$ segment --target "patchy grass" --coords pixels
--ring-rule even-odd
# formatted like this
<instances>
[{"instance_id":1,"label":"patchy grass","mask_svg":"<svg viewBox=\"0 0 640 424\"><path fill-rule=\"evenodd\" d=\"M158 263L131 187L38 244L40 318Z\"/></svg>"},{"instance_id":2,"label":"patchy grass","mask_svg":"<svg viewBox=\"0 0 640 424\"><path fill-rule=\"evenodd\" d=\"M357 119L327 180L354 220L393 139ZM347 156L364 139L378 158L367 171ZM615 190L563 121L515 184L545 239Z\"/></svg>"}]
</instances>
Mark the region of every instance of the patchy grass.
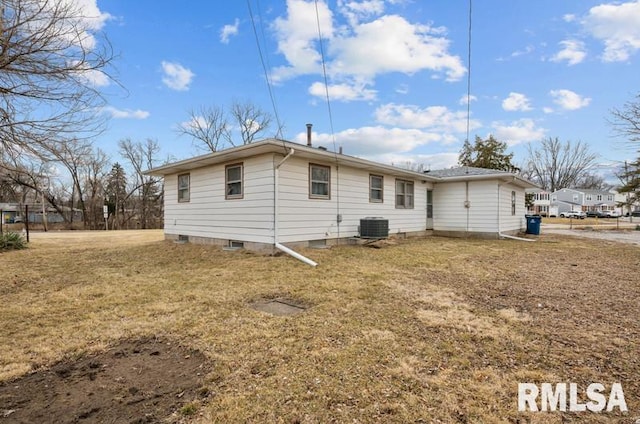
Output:
<instances>
[{"instance_id":1,"label":"patchy grass","mask_svg":"<svg viewBox=\"0 0 640 424\"><path fill-rule=\"evenodd\" d=\"M176 339L182 344L201 351L210 359L212 371L207 377L208 402L183 412L197 422L478 422L631 422L640 417L640 363L637 356L640 343L639 248L604 242L543 235L537 243L432 238L404 240L379 250L355 246L300 251L321 264L315 269L286 256L266 257L243 252L227 252L208 246L164 242L159 231L35 234L28 250L4 252L0 264L0 328L0 380L8 380L58 360L100 350L122 338L154 336ZM576 382L584 391L590 382L622 383L630 413L534 414L517 412L517 382ZM255 301L277 298L295 299L309 308L297 315L277 317L250 308Z\"/></svg>"}]
</instances>

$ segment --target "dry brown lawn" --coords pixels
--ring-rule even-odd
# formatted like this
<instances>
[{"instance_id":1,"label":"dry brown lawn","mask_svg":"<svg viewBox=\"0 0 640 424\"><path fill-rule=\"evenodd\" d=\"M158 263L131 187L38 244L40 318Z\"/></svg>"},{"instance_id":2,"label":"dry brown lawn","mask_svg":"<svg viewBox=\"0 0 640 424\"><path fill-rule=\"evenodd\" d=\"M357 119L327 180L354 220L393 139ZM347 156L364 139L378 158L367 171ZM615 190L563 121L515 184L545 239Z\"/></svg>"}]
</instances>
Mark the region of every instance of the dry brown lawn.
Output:
<instances>
[{"instance_id":1,"label":"dry brown lawn","mask_svg":"<svg viewBox=\"0 0 640 424\"><path fill-rule=\"evenodd\" d=\"M195 422L252 422L257 423L398 422L487 423L510 422L633 422L640 417L640 279L640 249L635 246L543 235L536 243L438 238L410 239L379 249L356 246L300 251L320 264L315 269L286 256L268 257L242 252L228 252L209 246L165 242L158 231L34 234L29 250L0 253L0 381L7 381L67 358L101 351L123 339L154 337L177 341L206 355L212 367L204 382L212 394L191 419ZM576 382L583 392L590 382L622 383L629 413L517 413L517 386L519 382ZM294 299L308 307L302 314L282 317L269 315L248 307L258 300L279 297Z\"/></svg>"}]
</instances>

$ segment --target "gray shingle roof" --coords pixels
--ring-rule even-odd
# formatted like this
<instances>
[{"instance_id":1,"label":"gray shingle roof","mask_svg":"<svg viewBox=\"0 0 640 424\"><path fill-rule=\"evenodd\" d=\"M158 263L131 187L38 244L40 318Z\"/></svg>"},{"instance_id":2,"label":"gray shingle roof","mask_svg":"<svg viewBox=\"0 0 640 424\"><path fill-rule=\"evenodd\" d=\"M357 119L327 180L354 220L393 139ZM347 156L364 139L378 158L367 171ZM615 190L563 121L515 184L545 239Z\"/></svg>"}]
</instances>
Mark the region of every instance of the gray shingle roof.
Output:
<instances>
[{"instance_id":1,"label":"gray shingle roof","mask_svg":"<svg viewBox=\"0 0 640 424\"><path fill-rule=\"evenodd\" d=\"M472 167L468 167L464 166L462 167L458 167L446 169L434 170L428 172L428 175L443 178L451 177L472 176L488 175L505 174L512 174L505 171L491 169Z\"/></svg>"}]
</instances>

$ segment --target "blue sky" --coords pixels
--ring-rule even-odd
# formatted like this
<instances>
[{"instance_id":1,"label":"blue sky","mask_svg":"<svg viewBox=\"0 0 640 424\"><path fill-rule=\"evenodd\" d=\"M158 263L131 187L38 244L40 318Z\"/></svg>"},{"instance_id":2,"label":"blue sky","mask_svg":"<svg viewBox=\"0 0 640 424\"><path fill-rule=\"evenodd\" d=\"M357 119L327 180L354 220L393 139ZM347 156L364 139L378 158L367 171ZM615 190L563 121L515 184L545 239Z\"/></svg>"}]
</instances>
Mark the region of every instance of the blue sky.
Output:
<instances>
[{"instance_id":1,"label":"blue sky","mask_svg":"<svg viewBox=\"0 0 640 424\"><path fill-rule=\"evenodd\" d=\"M134 140L157 139L164 155L182 159L200 153L188 137L179 135L175 128L189 120L189 111L204 106L228 106L235 100L251 102L274 114L248 9L250 5L259 34L258 40L273 83L273 91L286 140L305 142L305 123L312 122L315 145L342 146L345 153L387 163L419 162L433 169L452 166L466 137L466 101L468 66L468 0L388 0L348 1L262 0L201 2L98 0L82 0L93 12L101 14L100 24L116 51L115 76L126 91L112 83L95 81L106 94L108 105L103 112L111 117L108 130L96 140L99 146L116 157L117 141L125 137ZM613 107L620 107L640 91L640 1L613 2L582 0L486 1L473 3L471 70L471 137L492 135L508 143L518 164L526 158L526 144L548 137L587 142L598 155L603 170L635 155L614 135L607 120ZM332 133L326 100L318 31L319 17L333 121Z\"/></svg>"}]
</instances>

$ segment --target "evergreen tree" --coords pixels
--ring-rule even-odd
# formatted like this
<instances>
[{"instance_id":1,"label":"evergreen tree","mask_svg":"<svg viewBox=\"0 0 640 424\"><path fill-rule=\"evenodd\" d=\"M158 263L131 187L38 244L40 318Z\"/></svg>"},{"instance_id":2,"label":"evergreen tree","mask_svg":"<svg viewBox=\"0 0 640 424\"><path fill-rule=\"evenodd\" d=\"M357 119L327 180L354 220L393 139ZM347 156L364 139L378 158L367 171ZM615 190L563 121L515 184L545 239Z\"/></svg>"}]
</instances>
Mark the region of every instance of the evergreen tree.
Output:
<instances>
[{"instance_id":1,"label":"evergreen tree","mask_svg":"<svg viewBox=\"0 0 640 424\"><path fill-rule=\"evenodd\" d=\"M499 170L511 172L519 172L519 168L512 163L513 153L506 154L507 143L498 141L491 134L488 139L484 140L477 136L473 145L466 140L460 152L458 161L459 165Z\"/></svg>"},{"instance_id":2,"label":"evergreen tree","mask_svg":"<svg viewBox=\"0 0 640 424\"><path fill-rule=\"evenodd\" d=\"M114 221L119 227L124 215L125 209L124 205L127 197L127 181L126 174L122 166L118 162L114 163L110 172L107 177L107 181L105 189L105 201L108 207L109 216L114 216Z\"/></svg>"}]
</instances>

